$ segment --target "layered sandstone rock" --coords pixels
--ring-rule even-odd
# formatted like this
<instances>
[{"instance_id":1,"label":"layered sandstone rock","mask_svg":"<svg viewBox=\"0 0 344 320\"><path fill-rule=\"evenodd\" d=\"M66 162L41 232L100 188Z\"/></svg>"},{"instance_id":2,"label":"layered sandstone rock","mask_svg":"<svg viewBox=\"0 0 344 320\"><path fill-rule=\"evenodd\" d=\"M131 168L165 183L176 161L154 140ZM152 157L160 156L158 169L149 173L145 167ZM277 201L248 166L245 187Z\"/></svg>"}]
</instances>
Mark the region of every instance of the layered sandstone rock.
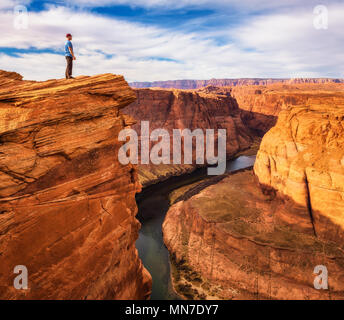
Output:
<instances>
[{"instance_id":1,"label":"layered sandstone rock","mask_svg":"<svg viewBox=\"0 0 344 320\"><path fill-rule=\"evenodd\" d=\"M133 127L139 135L139 139L141 139L141 121L149 121L151 132L156 129L166 129L172 138L174 129L202 129L205 134L205 129L214 129L216 134L219 129L227 129L227 145L226 150L227 156L231 157L240 151L249 148L253 141L253 137L249 129L242 123L240 111L235 100L231 96L229 91L220 91L217 87L214 91L206 89L196 91L176 90L148 89L142 89L136 90L137 98L136 102L124 109L124 112L137 120L137 122ZM180 174L194 169L196 165L174 165L169 165L139 165L139 173L142 184L145 185L165 179L170 176ZM171 161L173 158L172 154L173 149L171 144ZM156 143L150 142L151 147ZM217 143L215 140L215 148L217 148Z\"/></svg>"},{"instance_id":2,"label":"layered sandstone rock","mask_svg":"<svg viewBox=\"0 0 344 320\"><path fill-rule=\"evenodd\" d=\"M313 83L317 84L330 83L344 83L344 79L320 78L305 78L283 79L273 79L251 78L241 78L237 79L221 79L199 80L176 80L166 81L144 82L134 82L129 84L135 88L148 88L155 87L173 89L197 89L205 87L210 85L213 86L237 86L260 85L270 85L275 83L292 84Z\"/></svg>"},{"instance_id":3,"label":"layered sandstone rock","mask_svg":"<svg viewBox=\"0 0 344 320\"><path fill-rule=\"evenodd\" d=\"M191 299L344 299L344 257L343 248L336 243L316 238L312 232L312 224L305 208L299 207L290 199L279 200L263 194L257 186L256 176L250 170L230 176L198 193L189 199L177 202L170 209L163 224L164 240L172 258L173 282L176 290L183 298ZM325 265L329 273L329 290L316 290L313 283L315 278L314 268L319 265Z\"/></svg>"},{"instance_id":4,"label":"layered sandstone rock","mask_svg":"<svg viewBox=\"0 0 344 320\"><path fill-rule=\"evenodd\" d=\"M107 74L91 77L79 77L74 80L52 80L44 82L22 81L20 75L0 71L0 78L0 284L0 299L145 299L150 295L151 278L139 259L135 245L140 225L135 217L137 210L135 195L141 188L137 177L136 168L131 165L123 166L118 162L117 155L120 144L117 139L119 131L126 127L130 121L120 110L135 100L135 93L129 87L122 76ZM29 290L16 290L13 285L14 269L19 264L28 268Z\"/></svg>"},{"instance_id":5,"label":"layered sandstone rock","mask_svg":"<svg viewBox=\"0 0 344 320\"><path fill-rule=\"evenodd\" d=\"M172 256L175 289L186 298L261 299L344 299L344 253L343 249L344 185L344 151L343 147L344 95L340 86L332 89L300 93L290 105L285 104L275 127L266 134L260 148L254 170L234 174L194 195L176 203L170 208L164 223L164 240ZM315 290L313 282L315 277L314 268L319 265L327 266L329 274L329 290Z\"/></svg>"},{"instance_id":6,"label":"layered sandstone rock","mask_svg":"<svg viewBox=\"0 0 344 320\"><path fill-rule=\"evenodd\" d=\"M242 119L246 126L261 135L263 135L276 124L277 117L284 106L304 106L318 104L320 100L324 105L331 104L336 98L336 92L342 91L343 85L329 82L320 84L309 82L300 83L296 82L296 84L275 84L260 86L245 86L229 88L222 88L228 90L236 100L242 112Z\"/></svg>"},{"instance_id":7,"label":"layered sandstone rock","mask_svg":"<svg viewBox=\"0 0 344 320\"><path fill-rule=\"evenodd\" d=\"M290 108L281 111L278 121L276 126L270 130L263 140L254 169L260 183L264 188L276 190L280 195L289 197L297 203L307 208L312 220L315 234L321 238L334 241L343 244L344 216L344 93L341 91L334 93L330 104L324 106L323 101L329 97L322 99L320 93L318 101L314 101L309 105Z\"/></svg>"}]
</instances>

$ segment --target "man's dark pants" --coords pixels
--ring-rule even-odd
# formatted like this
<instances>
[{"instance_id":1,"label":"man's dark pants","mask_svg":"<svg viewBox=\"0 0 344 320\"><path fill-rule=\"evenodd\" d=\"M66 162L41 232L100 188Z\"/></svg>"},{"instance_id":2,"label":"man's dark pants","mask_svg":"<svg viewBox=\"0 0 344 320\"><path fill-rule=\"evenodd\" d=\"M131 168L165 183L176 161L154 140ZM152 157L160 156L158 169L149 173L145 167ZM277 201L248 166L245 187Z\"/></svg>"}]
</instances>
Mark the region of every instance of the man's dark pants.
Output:
<instances>
[{"instance_id":1,"label":"man's dark pants","mask_svg":"<svg viewBox=\"0 0 344 320\"><path fill-rule=\"evenodd\" d=\"M66 79L68 79L72 77L73 62L73 58L68 56L66 56L67 65L66 72L65 77L66 75Z\"/></svg>"}]
</instances>

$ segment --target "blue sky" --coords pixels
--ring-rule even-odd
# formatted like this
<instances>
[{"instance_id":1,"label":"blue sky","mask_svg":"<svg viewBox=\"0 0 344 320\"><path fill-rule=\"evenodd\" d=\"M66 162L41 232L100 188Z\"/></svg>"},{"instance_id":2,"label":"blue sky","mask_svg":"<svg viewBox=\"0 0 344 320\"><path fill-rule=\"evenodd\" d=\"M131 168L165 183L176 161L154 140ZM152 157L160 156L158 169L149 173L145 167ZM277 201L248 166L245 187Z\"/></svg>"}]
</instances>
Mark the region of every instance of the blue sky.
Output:
<instances>
[{"instance_id":1,"label":"blue sky","mask_svg":"<svg viewBox=\"0 0 344 320\"><path fill-rule=\"evenodd\" d=\"M23 74L26 79L43 80L63 77L65 63L63 55L64 37L67 32L71 32L74 37L73 41L77 58L75 65L75 75L104 73L108 72L124 75L128 81L152 81L156 80L255 77L344 77L341 67L343 63L344 35L342 31L344 27L344 6L341 0L281 0L277 1L265 0L180 0L176 1L164 0L79 0L71 1L1 0L0 9L0 27L3 32L0 42L0 69L15 71ZM18 4L26 6L27 14L20 14L15 9ZM314 23L323 23L328 20L327 28L315 28ZM322 4L320 12L313 9Z\"/></svg>"}]
</instances>

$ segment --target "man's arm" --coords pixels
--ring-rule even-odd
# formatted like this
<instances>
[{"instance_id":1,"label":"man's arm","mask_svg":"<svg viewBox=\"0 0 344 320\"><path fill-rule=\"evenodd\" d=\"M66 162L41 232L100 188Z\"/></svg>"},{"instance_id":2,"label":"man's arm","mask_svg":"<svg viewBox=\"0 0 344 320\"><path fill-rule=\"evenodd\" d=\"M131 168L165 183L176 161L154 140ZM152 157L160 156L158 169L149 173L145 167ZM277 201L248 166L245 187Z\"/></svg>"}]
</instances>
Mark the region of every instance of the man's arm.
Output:
<instances>
[{"instance_id":1,"label":"man's arm","mask_svg":"<svg viewBox=\"0 0 344 320\"><path fill-rule=\"evenodd\" d=\"M76 60L76 57L74 55L73 50L71 46L68 47L71 54L73 58L73 60Z\"/></svg>"}]
</instances>

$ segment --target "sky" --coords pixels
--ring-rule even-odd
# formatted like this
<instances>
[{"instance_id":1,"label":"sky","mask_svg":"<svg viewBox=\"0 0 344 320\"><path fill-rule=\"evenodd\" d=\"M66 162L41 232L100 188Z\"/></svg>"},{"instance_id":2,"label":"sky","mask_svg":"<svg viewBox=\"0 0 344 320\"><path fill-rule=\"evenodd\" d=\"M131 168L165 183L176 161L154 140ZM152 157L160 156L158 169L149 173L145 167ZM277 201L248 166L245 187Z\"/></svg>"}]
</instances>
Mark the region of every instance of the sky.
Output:
<instances>
[{"instance_id":1,"label":"sky","mask_svg":"<svg viewBox=\"0 0 344 320\"><path fill-rule=\"evenodd\" d=\"M343 64L344 54L344 0L117 0L85 0L47 1L25 0L0 0L0 69L18 72L29 80L44 80L64 77L65 64L64 47L66 33L72 33L75 54L74 75L92 75L102 73L123 74L127 81L156 81L182 79L240 78L280 78L323 77L344 78Z\"/></svg>"}]
</instances>

